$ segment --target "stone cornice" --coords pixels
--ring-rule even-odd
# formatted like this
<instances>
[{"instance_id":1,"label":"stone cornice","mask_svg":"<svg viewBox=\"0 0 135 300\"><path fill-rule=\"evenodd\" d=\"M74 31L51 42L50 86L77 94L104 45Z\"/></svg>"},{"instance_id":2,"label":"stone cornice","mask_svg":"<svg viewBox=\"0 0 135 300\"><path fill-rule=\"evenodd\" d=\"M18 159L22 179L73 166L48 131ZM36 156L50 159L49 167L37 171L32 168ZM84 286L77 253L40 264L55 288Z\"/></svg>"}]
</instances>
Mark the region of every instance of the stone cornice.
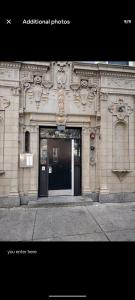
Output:
<instances>
[{"instance_id":1,"label":"stone cornice","mask_svg":"<svg viewBox=\"0 0 135 300\"><path fill-rule=\"evenodd\" d=\"M73 69L77 75L86 76L95 76L99 77L102 76L119 77L125 78L126 77L131 78L135 78L135 67L128 66L124 66L101 64L97 64L85 63L87 64L81 63L73 63Z\"/></svg>"},{"instance_id":2,"label":"stone cornice","mask_svg":"<svg viewBox=\"0 0 135 300\"><path fill-rule=\"evenodd\" d=\"M48 68L49 70L51 63L51 62L38 63L34 62L26 62L28 63L22 62L21 65L21 70L25 70L36 71L47 71Z\"/></svg>"},{"instance_id":3,"label":"stone cornice","mask_svg":"<svg viewBox=\"0 0 135 300\"><path fill-rule=\"evenodd\" d=\"M21 65L19 62L13 62L15 61L11 62L6 62L0 61L0 68L14 68L12 69L16 68L14 69L20 69Z\"/></svg>"}]
</instances>

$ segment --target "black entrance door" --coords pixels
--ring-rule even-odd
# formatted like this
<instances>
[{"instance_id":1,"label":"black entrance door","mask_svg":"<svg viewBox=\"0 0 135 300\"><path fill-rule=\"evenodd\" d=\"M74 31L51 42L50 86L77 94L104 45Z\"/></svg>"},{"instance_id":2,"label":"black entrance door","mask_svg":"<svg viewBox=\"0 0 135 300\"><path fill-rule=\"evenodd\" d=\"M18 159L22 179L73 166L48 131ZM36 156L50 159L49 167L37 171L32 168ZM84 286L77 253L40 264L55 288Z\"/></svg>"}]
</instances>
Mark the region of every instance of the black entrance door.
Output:
<instances>
[{"instance_id":1,"label":"black entrance door","mask_svg":"<svg viewBox=\"0 0 135 300\"><path fill-rule=\"evenodd\" d=\"M81 130L78 128L66 128L64 132L60 132L54 127L41 127L39 131L39 184L39 197L45 197L55 195L81 195Z\"/></svg>"},{"instance_id":2,"label":"black entrance door","mask_svg":"<svg viewBox=\"0 0 135 300\"><path fill-rule=\"evenodd\" d=\"M48 189L51 190L64 190L71 189L71 140L69 139L48 139Z\"/></svg>"}]
</instances>

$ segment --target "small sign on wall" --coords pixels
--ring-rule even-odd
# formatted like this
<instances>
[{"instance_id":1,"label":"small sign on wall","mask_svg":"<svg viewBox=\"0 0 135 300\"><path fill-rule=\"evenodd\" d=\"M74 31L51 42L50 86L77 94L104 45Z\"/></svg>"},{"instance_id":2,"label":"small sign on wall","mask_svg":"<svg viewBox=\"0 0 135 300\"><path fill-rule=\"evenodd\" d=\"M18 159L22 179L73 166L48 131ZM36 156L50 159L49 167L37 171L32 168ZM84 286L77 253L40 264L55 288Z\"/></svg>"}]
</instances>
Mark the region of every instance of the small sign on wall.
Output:
<instances>
[{"instance_id":1,"label":"small sign on wall","mask_svg":"<svg viewBox=\"0 0 135 300\"><path fill-rule=\"evenodd\" d=\"M45 171L45 166L42 166L42 171Z\"/></svg>"},{"instance_id":2,"label":"small sign on wall","mask_svg":"<svg viewBox=\"0 0 135 300\"><path fill-rule=\"evenodd\" d=\"M33 167L33 154L29 153L21 153L20 156L20 167L22 168L26 168Z\"/></svg>"}]
</instances>

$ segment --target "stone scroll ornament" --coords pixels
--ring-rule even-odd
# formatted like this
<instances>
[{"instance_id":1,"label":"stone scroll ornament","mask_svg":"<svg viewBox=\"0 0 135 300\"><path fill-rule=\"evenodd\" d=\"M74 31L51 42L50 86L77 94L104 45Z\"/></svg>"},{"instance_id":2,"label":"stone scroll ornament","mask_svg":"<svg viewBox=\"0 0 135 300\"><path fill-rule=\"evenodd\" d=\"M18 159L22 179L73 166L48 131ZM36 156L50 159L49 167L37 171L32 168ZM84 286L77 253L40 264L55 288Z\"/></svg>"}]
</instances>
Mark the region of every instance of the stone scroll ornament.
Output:
<instances>
[{"instance_id":1,"label":"stone scroll ornament","mask_svg":"<svg viewBox=\"0 0 135 300\"><path fill-rule=\"evenodd\" d=\"M117 119L122 121L123 120L124 122L125 117L129 116L133 111L133 108L130 108L132 107L127 104L129 103L125 103L123 99L118 99L118 101L116 101L109 106L108 109L113 115L117 117Z\"/></svg>"},{"instance_id":2,"label":"stone scroll ornament","mask_svg":"<svg viewBox=\"0 0 135 300\"><path fill-rule=\"evenodd\" d=\"M82 79L84 80L80 80L80 84L79 82L72 82L71 87L74 93L74 101L79 104L79 103L81 104L83 109L85 110L88 104L89 107L91 104L95 99L97 95L97 86L95 85L90 85L88 81L89 80Z\"/></svg>"}]
</instances>

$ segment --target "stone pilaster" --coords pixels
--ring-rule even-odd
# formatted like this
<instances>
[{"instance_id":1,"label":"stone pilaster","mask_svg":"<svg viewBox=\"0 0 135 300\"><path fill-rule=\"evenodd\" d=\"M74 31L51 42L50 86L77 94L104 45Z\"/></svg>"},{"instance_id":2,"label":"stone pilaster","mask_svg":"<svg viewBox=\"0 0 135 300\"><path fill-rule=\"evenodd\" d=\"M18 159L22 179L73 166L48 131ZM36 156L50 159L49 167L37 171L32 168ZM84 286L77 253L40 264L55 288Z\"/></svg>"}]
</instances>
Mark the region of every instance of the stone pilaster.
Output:
<instances>
[{"instance_id":1,"label":"stone pilaster","mask_svg":"<svg viewBox=\"0 0 135 300\"><path fill-rule=\"evenodd\" d=\"M38 158L39 156L38 152L39 138L38 139L39 134L38 133L39 128L36 124L31 126L30 127L30 151L33 155L33 166L34 167L30 168L30 180L29 193L28 191L29 197L33 199L33 198L37 199L38 191Z\"/></svg>"},{"instance_id":2,"label":"stone pilaster","mask_svg":"<svg viewBox=\"0 0 135 300\"><path fill-rule=\"evenodd\" d=\"M14 130L12 130L13 129L12 120L10 116L11 112L9 110L7 114L6 113L6 117L5 124L9 126L10 126L11 130L11 132L9 135L6 131L6 140L10 142L11 147L9 151L11 150L10 159L11 176L10 181L10 186L9 191L8 198L15 203L15 205L20 204L18 188L18 168L19 148L19 96L20 90L17 86L17 88L13 87L12 89L11 87L11 97L12 109L11 107L12 113L12 117L14 120ZM12 152L12 147L14 150L14 152Z\"/></svg>"},{"instance_id":3,"label":"stone pilaster","mask_svg":"<svg viewBox=\"0 0 135 300\"><path fill-rule=\"evenodd\" d=\"M104 93L100 93L101 109L101 128L100 132L101 136L100 143L100 190L99 201L103 202L109 192L107 185L107 147L107 120L108 106L107 108L108 101L107 103L108 98L108 94Z\"/></svg>"},{"instance_id":4,"label":"stone pilaster","mask_svg":"<svg viewBox=\"0 0 135 300\"><path fill-rule=\"evenodd\" d=\"M91 192L90 187L90 131L89 127L83 127L82 130L82 193L85 194L89 194Z\"/></svg>"}]
</instances>

